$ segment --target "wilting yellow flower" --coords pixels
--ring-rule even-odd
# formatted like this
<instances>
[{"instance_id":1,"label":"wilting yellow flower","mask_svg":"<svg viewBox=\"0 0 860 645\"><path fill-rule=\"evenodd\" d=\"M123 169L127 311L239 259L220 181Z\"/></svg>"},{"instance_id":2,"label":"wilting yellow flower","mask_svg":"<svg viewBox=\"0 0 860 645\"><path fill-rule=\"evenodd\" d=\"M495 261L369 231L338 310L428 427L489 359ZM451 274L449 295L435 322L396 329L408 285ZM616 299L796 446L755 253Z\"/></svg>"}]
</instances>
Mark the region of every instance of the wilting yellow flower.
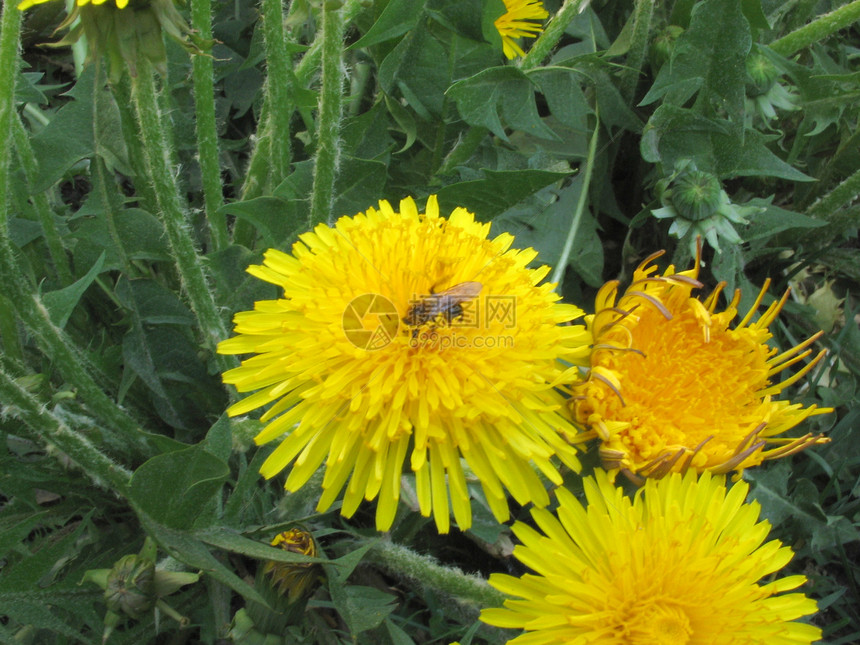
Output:
<instances>
[{"instance_id":1,"label":"wilting yellow flower","mask_svg":"<svg viewBox=\"0 0 860 645\"><path fill-rule=\"evenodd\" d=\"M127 0L77 0L66 18L58 27L56 31L70 30L62 40L50 44L56 47L74 44L85 34L88 47L88 59L94 59L103 54L108 58L111 82L117 82L126 66L133 76L137 74L137 67L142 57L146 59L162 74L166 74L166 52L163 38L166 34L190 53L202 54L204 49L211 47L212 41L205 41L193 32L177 8L177 0L137 0L131 3ZM20 11L50 0L24 0L17 5Z\"/></svg>"},{"instance_id":2,"label":"wilting yellow flower","mask_svg":"<svg viewBox=\"0 0 860 645\"><path fill-rule=\"evenodd\" d=\"M570 468L579 469L575 449L568 443L578 432L565 415L565 401L553 386L570 378L571 364L587 360L590 339L584 326L561 325L583 315L577 307L560 304L551 284L540 284L549 268L527 269L537 251L510 249L514 237L506 233L487 240L490 225L477 222L465 208L456 208L447 219L440 217L436 198L431 196L422 215L411 198L401 201L399 214L385 200L365 213L341 218L333 229L323 225L301 236L291 254L267 250L263 265L249 267L248 272L283 289L281 299L256 302L254 310L235 315L237 336L218 344L223 354L257 354L223 376L241 392L260 391L228 408L229 415L240 415L275 402L260 418L269 425L254 439L259 445L279 438L282 442L260 468L268 479L293 464L284 486L292 492L303 486L324 461L326 467L318 509L327 509L346 486L341 513L351 517L362 500L378 499L376 522L379 530L390 528L398 505L404 460L415 474L417 504L426 517L433 513L439 532L449 529L449 493L455 519L463 530L471 525L471 508L461 456L480 482L493 513L502 522L509 517L505 488L520 503L548 504L548 494L533 466L558 485L562 479L551 458L556 455Z\"/></svg>"},{"instance_id":3,"label":"wilting yellow flower","mask_svg":"<svg viewBox=\"0 0 860 645\"><path fill-rule=\"evenodd\" d=\"M505 602L505 608L483 610L480 620L498 627L528 630L526 634L509 641L509 645L555 645L561 643L599 643L603 645L680 645L706 643L713 645L806 645L820 638L821 629L794 620L815 613L817 604L800 593L783 593L797 588L807 580L801 574L775 579L770 578L793 558L791 549L774 540L764 543L770 527L768 521L758 521L760 505L743 503L749 486L741 481L727 491L723 477L703 473L698 481L692 470L685 475L675 473L661 480L648 480L632 501L601 472L583 480L587 501L587 509L565 488L556 490L560 505L555 515L544 509L532 509L532 515L542 533L521 522L512 527L521 544L515 547L513 556L536 572L517 578L502 574L491 574L490 585L516 598Z\"/></svg>"},{"instance_id":4,"label":"wilting yellow flower","mask_svg":"<svg viewBox=\"0 0 860 645\"><path fill-rule=\"evenodd\" d=\"M532 21L540 21L546 19L549 15L540 0L504 0L507 12L498 18L494 24L502 38L504 55L510 60L518 56L525 56L524 52L515 39L523 37L534 38L543 30L542 25Z\"/></svg>"},{"instance_id":5,"label":"wilting yellow flower","mask_svg":"<svg viewBox=\"0 0 860 645\"><path fill-rule=\"evenodd\" d=\"M263 574L271 579L272 585L282 597L286 595L288 603L293 603L311 591L314 583L321 578L318 566L314 563L304 562L288 563L290 562L268 561L263 568ZM316 557L317 553L316 544L311 534L300 529L291 529L278 534L271 542L271 546L278 547L286 551L311 557Z\"/></svg>"},{"instance_id":6,"label":"wilting yellow flower","mask_svg":"<svg viewBox=\"0 0 860 645\"><path fill-rule=\"evenodd\" d=\"M782 353L766 343L771 337L768 327L779 313L788 295L770 305L756 321L752 321L769 285L765 284L750 310L733 329L728 326L736 316L741 293L737 292L724 311L715 312L721 284L702 303L692 293L703 286L697 281L698 267L677 274L671 265L661 277L650 263L659 253L646 259L635 271L632 285L619 298L617 281L608 283L598 292L595 315L588 318L595 342L588 379L575 387L571 402L578 418L602 440L600 451L605 468L632 476L662 476L671 471L706 470L720 474L757 465L764 460L785 456L827 439L809 434L796 438L777 437L811 415L832 411L772 399L807 373L825 355L823 351L792 376L774 384L771 378L807 357L817 335Z\"/></svg>"}]
</instances>

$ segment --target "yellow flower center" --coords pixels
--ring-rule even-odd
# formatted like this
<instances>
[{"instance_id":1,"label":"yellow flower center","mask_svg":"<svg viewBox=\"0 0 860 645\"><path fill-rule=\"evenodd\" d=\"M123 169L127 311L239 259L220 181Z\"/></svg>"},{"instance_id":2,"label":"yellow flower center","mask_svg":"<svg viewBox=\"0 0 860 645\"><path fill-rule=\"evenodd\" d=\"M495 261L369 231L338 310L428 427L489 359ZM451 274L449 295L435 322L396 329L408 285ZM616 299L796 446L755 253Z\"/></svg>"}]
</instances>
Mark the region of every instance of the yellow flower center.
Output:
<instances>
[{"instance_id":1,"label":"yellow flower center","mask_svg":"<svg viewBox=\"0 0 860 645\"><path fill-rule=\"evenodd\" d=\"M629 633L627 642L631 645L685 645L690 641L692 630L689 619L684 611L675 605L660 602L656 602L639 609L637 613L629 618Z\"/></svg>"}]
</instances>

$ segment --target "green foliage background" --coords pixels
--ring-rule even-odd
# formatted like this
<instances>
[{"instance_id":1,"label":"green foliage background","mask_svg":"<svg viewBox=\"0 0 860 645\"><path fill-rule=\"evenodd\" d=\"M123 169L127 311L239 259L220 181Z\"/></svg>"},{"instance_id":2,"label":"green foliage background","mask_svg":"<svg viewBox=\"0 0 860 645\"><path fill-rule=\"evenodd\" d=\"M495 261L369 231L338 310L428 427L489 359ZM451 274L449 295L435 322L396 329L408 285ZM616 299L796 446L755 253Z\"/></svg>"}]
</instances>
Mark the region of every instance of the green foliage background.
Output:
<instances>
[{"instance_id":1,"label":"green foliage background","mask_svg":"<svg viewBox=\"0 0 860 645\"><path fill-rule=\"evenodd\" d=\"M4 138L0 264L0 643L100 643L105 611L101 589L79 583L88 569L109 568L119 557L139 550L147 533L158 542L162 567L203 571L202 579L167 599L189 622L185 626L151 613L116 628L111 643L501 643L514 636L476 623L477 610L501 600L482 580L492 571L522 571L510 555L512 533L495 522L475 491L475 527L439 537L429 521L403 503L390 535L377 536L367 507L350 520L313 511L318 485L286 496L278 481L263 482L256 471L272 447L252 447L259 423L222 414L232 397L218 377L231 360L213 354L214 344L229 333L229 317L276 292L243 272L268 246L285 249L311 225L362 211L379 201L438 194L443 212L461 204L540 253L567 300L588 308L605 279L629 279L635 266L654 250L669 249L665 262L689 266L691 237L670 236L671 221L651 214L671 201L667 189L685 163L716 177L733 205L747 208L746 221L727 224L736 236L705 247L703 281L742 289L748 306L767 277L773 294L794 290L774 334L785 348L823 328L829 357L789 394L793 401L837 408L796 430L827 432L833 443L745 473L776 536L797 550L790 569L810 577L804 592L818 600L825 643L860 643L858 544L860 333L858 329L860 150L860 3L831 0L704 0L544 3L554 18L524 60L507 62L492 21L505 10L501 0L415 0L214 2L191 0L191 21L205 42L211 16L211 56L194 56L169 39L160 75L145 60L117 75L102 62L82 66L82 49L44 47L63 14L60 1L38 5L24 15L19 60L15 3L4 3L0 121ZM303 526L319 540L325 580L301 614L275 615L253 577L262 560L306 561L267 544L275 532ZM768 78L751 77L752 62L768 69Z\"/></svg>"}]
</instances>

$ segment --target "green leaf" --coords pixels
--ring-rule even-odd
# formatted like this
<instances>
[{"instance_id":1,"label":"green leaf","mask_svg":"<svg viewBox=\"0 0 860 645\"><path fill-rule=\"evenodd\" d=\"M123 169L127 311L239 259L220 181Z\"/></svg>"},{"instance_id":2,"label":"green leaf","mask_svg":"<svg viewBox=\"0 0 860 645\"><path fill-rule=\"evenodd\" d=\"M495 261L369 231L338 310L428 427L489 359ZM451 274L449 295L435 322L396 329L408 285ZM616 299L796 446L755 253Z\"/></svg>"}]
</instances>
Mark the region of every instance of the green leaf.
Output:
<instances>
[{"instance_id":1,"label":"green leaf","mask_svg":"<svg viewBox=\"0 0 860 645\"><path fill-rule=\"evenodd\" d=\"M391 594L382 591L374 587L353 585L345 586L342 595L338 593L338 599L332 598L336 609L349 627L352 634L357 634L374 628L380 625L397 606L396 598Z\"/></svg>"},{"instance_id":2,"label":"green leaf","mask_svg":"<svg viewBox=\"0 0 860 645\"><path fill-rule=\"evenodd\" d=\"M200 569L203 573L208 575L231 588L249 601L257 602L264 606L268 606L266 600L250 585L228 568L210 552L203 542L190 533L173 529L157 522L141 509L136 510L141 523L148 534L154 538L169 555L195 569Z\"/></svg>"},{"instance_id":3,"label":"green leaf","mask_svg":"<svg viewBox=\"0 0 860 645\"><path fill-rule=\"evenodd\" d=\"M763 10L761 0L741 0L741 8L744 15L751 27L758 29L762 29L767 30L772 28Z\"/></svg>"},{"instance_id":4,"label":"green leaf","mask_svg":"<svg viewBox=\"0 0 860 645\"><path fill-rule=\"evenodd\" d=\"M489 18L491 26L494 19L506 12L502 0L489 0L485 2L481 0L459 0L455 2L448 0L428 0L427 5L427 14L435 21L461 36L478 41L486 39L486 31L483 25L487 23L488 14L493 17ZM491 34L494 31L499 42L499 51L501 51L501 40L497 30L493 26Z\"/></svg>"},{"instance_id":5,"label":"green leaf","mask_svg":"<svg viewBox=\"0 0 860 645\"><path fill-rule=\"evenodd\" d=\"M226 463L199 445L152 457L136 470L130 482L129 499L155 521L170 528L182 529L191 527L195 519L209 502L220 490L230 473Z\"/></svg>"},{"instance_id":6,"label":"green leaf","mask_svg":"<svg viewBox=\"0 0 860 645\"><path fill-rule=\"evenodd\" d=\"M415 645L415 641L402 629L398 626L389 618L385 618L385 625L391 640L392 645Z\"/></svg>"},{"instance_id":7,"label":"green leaf","mask_svg":"<svg viewBox=\"0 0 860 645\"><path fill-rule=\"evenodd\" d=\"M646 161L663 164L664 172L668 172L679 161L687 159L693 160L699 170L713 173L724 179L739 176L771 176L797 181L812 181L813 179L784 162L765 146L768 137L754 130L747 130L742 137L731 128L731 124L723 120L704 117L691 110L664 104L659 107L649 119L640 142L640 152Z\"/></svg>"},{"instance_id":8,"label":"green leaf","mask_svg":"<svg viewBox=\"0 0 860 645\"><path fill-rule=\"evenodd\" d=\"M120 303L125 307L136 312L140 319L140 323L153 325L164 324L173 324L185 326L193 325L196 320L193 314L177 295L155 280L147 279L139 279L129 280L123 276L117 283L115 294Z\"/></svg>"},{"instance_id":9,"label":"green leaf","mask_svg":"<svg viewBox=\"0 0 860 645\"><path fill-rule=\"evenodd\" d=\"M508 140L502 121L509 127L544 139L557 140L558 138L541 120L538 114L534 93L534 84L524 72L512 66L506 66L487 69L467 79L454 83L445 93L455 101L459 112L463 119L471 125L485 127L504 140Z\"/></svg>"},{"instance_id":10,"label":"green leaf","mask_svg":"<svg viewBox=\"0 0 860 645\"><path fill-rule=\"evenodd\" d=\"M203 542L229 552L235 553L262 560L270 560L288 563L319 563L332 564L332 562L324 558L315 558L273 547L266 543L249 539L225 527L213 528L195 531L193 535Z\"/></svg>"},{"instance_id":11,"label":"green leaf","mask_svg":"<svg viewBox=\"0 0 860 645\"><path fill-rule=\"evenodd\" d=\"M167 261L171 258L163 226L153 215L141 209L131 208L113 212L114 223L117 233L130 260L146 260ZM72 220L76 225L70 236L77 240L74 252L75 266L92 266L103 252L106 254L103 271L124 269L121 263L106 222L106 216L99 206L94 215Z\"/></svg>"},{"instance_id":12,"label":"green leaf","mask_svg":"<svg viewBox=\"0 0 860 645\"><path fill-rule=\"evenodd\" d=\"M396 88L421 118L430 121L442 116L444 101L444 94L450 82L448 68L451 51L435 38L428 30L420 25L415 29L409 32L385 58L379 66L378 78L379 84L385 93L393 96Z\"/></svg>"},{"instance_id":13,"label":"green leaf","mask_svg":"<svg viewBox=\"0 0 860 645\"><path fill-rule=\"evenodd\" d=\"M397 37L414 28L421 17L426 0L390 0L370 29L357 41L350 45L349 49L354 49L371 46Z\"/></svg>"},{"instance_id":14,"label":"green leaf","mask_svg":"<svg viewBox=\"0 0 860 645\"><path fill-rule=\"evenodd\" d=\"M750 218L750 222L741 233L741 237L747 242L762 239L767 239L781 232L792 229L804 229L825 227L827 223L817 219L795 212L784 209L772 204L773 196L765 199L757 198L750 200L744 206L755 206L762 209Z\"/></svg>"},{"instance_id":15,"label":"green leaf","mask_svg":"<svg viewBox=\"0 0 860 645\"><path fill-rule=\"evenodd\" d=\"M251 223L263 239L263 244L268 247L278 248L296 232L303 229L307 221L307 216L299 210L295 204L276 196L272 197L265 196L244 201L232 202L220 208L218 212L222 215L234 215Z\"/></svg>"},{"instance_id":16,"label":"green leaf","mask_svg":"<svg viewBox=\"0 0 860 645\"><path fill-rule=\"evenodd\" d=\"M582 128L584 116L593 112L581 88L582 76L576 71L568 68L558 67L548 67L533 69L527 73L528 77L539 89L545 97L551 113L562 123L573 128Z\"/></svg>"},{"instance_id":17,"label":"green leaf","mask_svg":"<svg viewBox=\"0 0 860 645\"><path fill-rule=\"evenodd\" d=\"M62 178L69 169L79 161L98 153L105 161L109 168L118 170L127 175L133 175L127 164L127 153L122 135L118 109L108 86L94 87L94 64L86 67L72 90L67 93L75 98L59 110L54 117L32 140L33 150L39 163L39 174L31 180L33 193L44 191Z\"/></svg>"},{"instance_id":18,"label":"green leaf","mask_svg":"<svg viewBox=\"0 0 860 645\"><path fill-rule=\"evenodd\" d=\"M441 212L448 213L458 206L462 206L475 213L479 221L488 221L542 188L566 178L570 173L553 172L542 170L526 170L496 171L483 169L484 178L471 181L462 182L443 187L437 192Z\"/></svg>"},{"instance_id":19,"label":"green leaf","mask_svg":"<svg viewBox=\"0 0 860 645\"><path fill-rule=\"evenodd\" d=\"M693 110L707 116L725 114L735 128L742 128L746 77L745 61L752 45L749 25L741 10L740 0L704 0L693 7L690 26L677 40L669 64L662 67L654 83L640 104L648 105L663 97L665 103L680 106L684 105L692 96L697 95Z\"/></svg>"},{"instance_id":20,"label":"green leaf","mask_svg":"<svg viewBox=\"0 0 860 645\"><path fill-rule=\"evenodd\" d=\"M43 294L43 301L48 310L53 323L59 327L64 328L71 314L82 296L102 270L106 254L102 252L87 274L72 284L62 289Z\"/></svg>"}]
</instances>

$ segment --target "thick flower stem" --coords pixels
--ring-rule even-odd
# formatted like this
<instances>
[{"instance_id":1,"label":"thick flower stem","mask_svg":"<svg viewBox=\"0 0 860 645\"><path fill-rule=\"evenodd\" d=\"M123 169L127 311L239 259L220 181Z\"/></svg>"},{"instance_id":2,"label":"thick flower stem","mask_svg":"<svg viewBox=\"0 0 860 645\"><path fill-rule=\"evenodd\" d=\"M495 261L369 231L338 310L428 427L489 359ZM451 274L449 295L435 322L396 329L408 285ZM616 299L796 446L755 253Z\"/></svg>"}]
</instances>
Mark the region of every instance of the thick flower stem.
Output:
<instances>
[{"instance_id":1,"label":"thick flower stem","mask_svg":"<svg viewBox=\"0 0 860 645\"><path fill-rule=\"evenodd\" d=\"M330 223L334 198L334 187L340 155L340 125L343 97L344 70L342 62L344 21L339 0L329 0L324 3L322 23L322 85L320 97L313 185L311 201L309 229L321 223Z\"/></svg>"},{"instance_id":2,"label":"thick flower stem","mask_svg":"<svg viewBox=\"0 0 860 645\"><path fill-rule=\"evenodd\" d=\"M0 20L0 88L4 88L0 95L0 140L6 142L10 140L12 122L15 117L14 88L18 70L18 56L21 20L20 11L16 10L16 0L4 0L2 16ZM5 235L8 230L7 200L8 196L8 172L10 160L10 147L4 143L3 149L0 153L0 235Z\"/></svg>"},{"instance_id":3,"label":"thick flower stem","mask_svg":"<svg viewBox=\"0 0 860 645\"><path fill-rule=\"evenodd\" d=\"M224 249L229 243L225 216L218 211L223 204L223 198L215 113L213 59L208 55L192 55L196 124L199 160L201 171L206 218L209 224L211 243L214 250ZM210 41L212 37L211 0L191 0L192 27L203 40Z\"/></svg>"},{"instance_id":4,"label":"thick flower stem","mask_svg":"<svg viewBox=\"0 0 860 645\"><path fill-rule=\"evenodd\" d=\"M860 20L860 0L855 0L827 14L820 16L810 23L792 32L770 44L770 48L781 56L789 57L798 51L812 44L823 40L834 33Z\"/></svg>"},{"instance_id":5,"label":"thick flower stem","mask_svg":"<svg viewBox=\"0 0 860 645\"><path fill-rule=\"evenodd\" d=\"M647 51L649 41L651 22L654 6L654 0L636 0L634 8L633 27L633 32L622 75L620 91L627 104L632 104L635 98L636 90Z\"/></svg>"},{"instance_id":6,"label":"thick flower stem","mask_svg":"<svg viewBox=\"0 0 860 645\"><path fill-rule=\"evenodd\" d=\"M272 188L276 186L288 176L291 162L290 123L293 111L293 89L290 69L293 63L287 49L282 0L262 0L263 34L266 48L267 64L266 97L269 118L265 133L269 149L268 162Z\"/></svg>"},{"instance_id":7,"label":"thick flower stem","mask_svg":"<svg viewBox=\"0 0 860 645\"><path fill-rule=\"evenodd\" d=\"M54 215L44 191L33 194L30 190L32 202L41 225L50 256L58 277L63 285L69 285L73 281L69 260L54 221ZM31 186L38 173L38 164L32 149L29 136L20 119L16 116L12 121L11 127L16 151L28 184Z\"/></svg>"},{"instance_id":8,"label":"thick flower stem","mask_svg":"<svg viewBox=\"0 0 860 645\"><path fill-rule=\"evenodd\" d=\"M0 401L2 401L2 414L16 417L27 426L44 446L54 446L70 457L82 470L98 484L121 494L127 489L131 474L121 465L113 461L85 437L71 429L60 419L50 412L26 390L4 369L0 369Z\"/></svg>"},{"instance_id":9,"label":"thick flower stem","mask_svg":"<svg viewBox=\"0 0 860 645\"><path fill-rule=\"evenodd\" d=\"M214 351L217 343L227 337L226 328L219 314L205 275L202 260L195 247L187 219L187 214L170 161L172 157L168 144L169 139L159 108L153 71L148 62L142 61L137 76L132 78L132 99L137 116L147 169L155 190L159 216L164 225L178 273L203 335L205 346ZM236 361L216 354L215 359L221 372L234 366Z\"/></svg>"},{"instance_id":10,"label":"thick flower stem","mask_svg":"<svg viewBox=\"0 0 860 645\"><path fill-rule=\"evenodd\" d=\"M531 69L541 64L559 40L570 23L580 11L583 4L587 0L565 0L563 5L549 23L522 60L520 66L524 70Z\"/></svg>"},{"instance_id":11,"label":"thick flower stem","mask_svg":"<svg viewBox=\"0 0 860 645\"><path fill-rule=\"evenodd\" d=\"M501 607L506 596L492 588L483 578L465 573L461 569L442 566L434 558L417 553L404 546L385 540L377 540L364 559L373 563L395 576L413 581L425 587L455 598L462 604L475 609L487 607Z\"/></svg>"},{"instance_id":12,"label":"thick flower stem","mask_svg":"<svg viewBox=\"0 0 860 645\"><path fill-rule=\"evenodd\" d=\"M550 279L551 282L556 283L556 290L560 289L576 236L587 201L591 177L593 170L599 136L599 111L595 106L595 121L594 130L589 145L579 198L562 252Z\"/></svg>"}]
</instances>

